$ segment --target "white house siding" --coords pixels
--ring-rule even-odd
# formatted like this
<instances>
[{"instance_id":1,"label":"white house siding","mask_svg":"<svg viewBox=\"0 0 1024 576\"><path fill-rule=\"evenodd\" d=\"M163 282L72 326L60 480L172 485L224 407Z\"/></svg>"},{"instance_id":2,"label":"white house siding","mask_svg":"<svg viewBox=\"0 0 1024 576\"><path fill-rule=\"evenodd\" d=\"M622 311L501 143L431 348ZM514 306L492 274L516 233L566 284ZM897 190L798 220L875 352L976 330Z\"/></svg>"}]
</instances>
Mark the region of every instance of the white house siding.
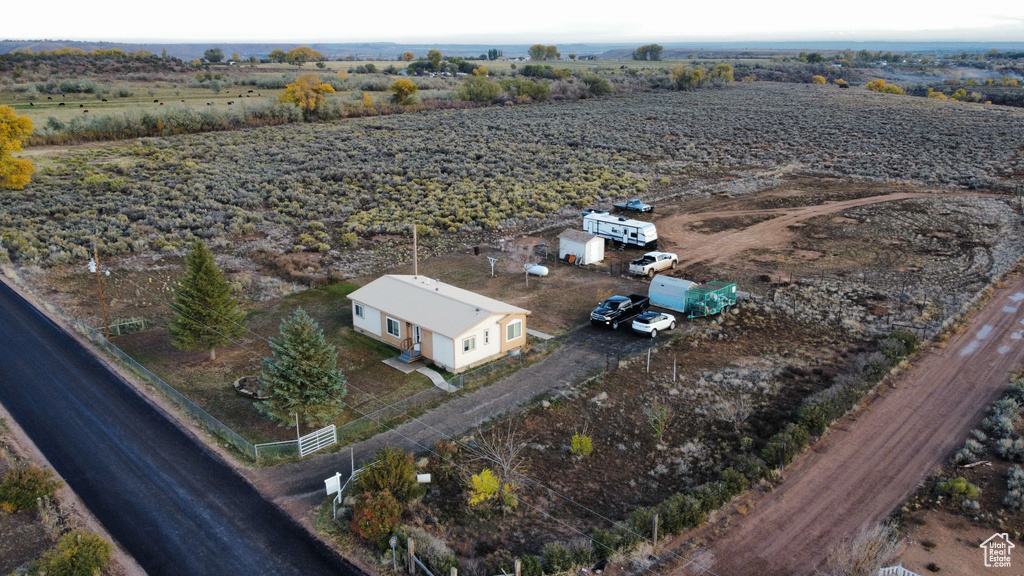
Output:
<instances>
[{"instance_id":1,"label":"white house siding","mask_svg":"<svg viewBox=\"0 0 1024 576\"><path fill-rule=\"evenodd\" d=\"M381 321L381 311L362 304L364 310L363 319L356 315L355 307L358 304L354 302L352 307L353 317L353 326L359 331L379 337L381 337L382 332Z\"/></svg>"},{"instance_id":2,"label":"white house siding","mask_svg":"<svg viewBox=\"0 0 1024 576\"><path fill-rule=\"evenodd\" d=\"M432 361L450 371L455 371L455 344L453 340L447 337L437 333L432 333Z\"/></svg>"},{"instance_id":3,"label":"white house siding","mask_svg":"<svg viewBox=\"0 0 1024 576\"><path fill-rule=\"evenodd\" d=\"M499 340L502 336L500 323L495 322L495 318L491 317L460 335L454 342L455 346L456 368L460 370L482 361L488 360L501 353L501 344ZM476 337L476 346L474 350L467 352L463 352L463 340L472 337ZM484 344L484 330L489 331L489 343Z\"/></svg>"},{"instance_id":4,"label":"white house siding","mask_svg":"<svg viewBox=\"0 0 1024 576\"><path fill-rule=\"evenodd\" d=\"M559 258L564 260L567 255L585 256L586 247L584 243L566 238L561 238L559 241Z\"/></svg>"}]
</instances>

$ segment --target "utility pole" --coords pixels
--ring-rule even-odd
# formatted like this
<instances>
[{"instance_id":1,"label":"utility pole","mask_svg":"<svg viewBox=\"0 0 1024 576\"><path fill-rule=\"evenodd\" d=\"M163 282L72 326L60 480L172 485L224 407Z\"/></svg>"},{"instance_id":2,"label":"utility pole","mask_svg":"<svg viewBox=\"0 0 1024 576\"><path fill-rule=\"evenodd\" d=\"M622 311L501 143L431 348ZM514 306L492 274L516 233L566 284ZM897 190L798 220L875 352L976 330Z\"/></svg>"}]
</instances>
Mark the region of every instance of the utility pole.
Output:
<instances>
[{"instance_id":1,"label":"utility pole","mask_svg":"<svg viewBox=\"0 0 1024 576\"><path fill-rule=\"evenodd\" d=\"M418 276L418 246L417 229L418 227L414 222L413 227L413 240L414 244L413 248L414 268L414 276Z\"/></svg>"},{"instance_id":2,"label":"utility pole","mask_svg":"<svg viewBox=\"0 0 1024 576\"><path fill-rule=\"evenodd\" d=\"M102 278L100 270L100 263L98 257L98 249L96 244L94 242L94 254L95 270L97 277L99 292L99 296L101 301L103 317L105 329L106 340L110 342L110 336L108 316L105 303L105 299L103 291Z\"/></svg>"}]
</instances>

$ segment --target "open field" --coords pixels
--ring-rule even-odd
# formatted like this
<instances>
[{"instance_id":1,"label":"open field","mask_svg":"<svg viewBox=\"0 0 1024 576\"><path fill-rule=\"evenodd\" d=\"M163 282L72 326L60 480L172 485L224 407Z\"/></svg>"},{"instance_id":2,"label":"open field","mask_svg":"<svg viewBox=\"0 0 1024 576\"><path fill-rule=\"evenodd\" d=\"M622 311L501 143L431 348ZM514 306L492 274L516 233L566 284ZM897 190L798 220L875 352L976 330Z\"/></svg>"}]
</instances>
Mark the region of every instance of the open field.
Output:
<instances>
[{"instance_id":1,"label":"open field","mask_svg":"<svg viewBox=\"0 0 1024 576\"><path fill-rule=\"evenodd\" d=\"M434 112L171 138L147 138L131 144L92 147L39 157L40 171L26 191L0 194L0 234L17 270L45 298L98 326L93 279L83 272L93 238L101 247L113 313L118 318L145 316L156 327L118 342L212 409L231 413L258 438L282 433L233 396L230 380L253 372L280 317L299 303L311 311L341 350L343 369L369 396L406 395L419 386L378 363L390 352L349 339L345 279L360 285L385 271L410 272L412 222L422 224L420 272L533 310L529 326L564 335L584 322L595 301L613 293L646 291L645 281L619 277L615 270L638 252L609 252L609 263L583 269L549 261L551 276L526 283L513 256L496 248L527 234L557 251L557 232L579 224L579 210L638 195L652 201L663 246L677 251L684 264L672 274L690 279L736 281L749 298L729 315L689 322L657 340L649 374L640 362L590 367L600 377L559 388L519 420L529 462L518 509L507 516L467 510L462 481L440 487L404 518L452 546L466 576L495 575L496 561L515 555L540 555L546 544L588 545L593 530L628 521L633 508L659 505L678 492L710 502L725 469L767 486L774 480L764 451L784 426L802 417L801 407L836 390L864 391L874 382L863 375L889 370L893 329L931 338L971 299L1024 256L1024 219L1012 188L1024 172L1020 141L1024 111L901 97L823 86L756 83L690 93L646 93L568 103ZM246 349L225 350L217 363L169 348L165 328L170 287L180 274L182 246L198 236L209 242L251 313ZM659 439L644 412L657 405L675 415ZM581 429L593 437L594 454L576 458L566 447ZM742 397L750 412L732 416L723 389ZM458 464L478 474L467 437ZM498 276L491 278L487 255L499 257ZM623 572L637 568L624 556L615 559ZM325 223L326 237L315 236L314 220Z\"/></svg>"}]
</instances>

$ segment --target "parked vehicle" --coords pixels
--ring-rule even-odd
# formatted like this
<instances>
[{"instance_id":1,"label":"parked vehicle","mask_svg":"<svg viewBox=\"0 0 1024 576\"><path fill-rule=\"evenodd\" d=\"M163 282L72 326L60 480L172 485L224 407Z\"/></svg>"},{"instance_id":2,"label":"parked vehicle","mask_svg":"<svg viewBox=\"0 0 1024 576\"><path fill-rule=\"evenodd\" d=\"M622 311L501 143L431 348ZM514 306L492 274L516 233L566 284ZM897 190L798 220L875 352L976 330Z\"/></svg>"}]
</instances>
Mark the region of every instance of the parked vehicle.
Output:
<instances>
[{"instance_id":1,"label":"parked vehicle","mask_svg":"<svg viewBox=\"0 0 1024 576\"><path fill-rule=\"evenodd\" d=\"M652 277L658 272L671 268L675 268L678 262L678 258L676 254L672 253L654 251L646 253L642 257L631 262L629 268L629 272L634 275L640 275Z\"/></svg>"},{"instance_id":2,"label":"parked vehicle","mask_svg":"<svg viewBox=\"0 0 1024 576\"><path fill-rule=\"evenodd\" d=\"M638 294L633 294L629 296L613 296L598 305L591 315L591 323L595 325L608 326L615 330L622 324L642 313L649 308L649 298Z\"/></svg>"},{"instance_id":3,"label":"parked vehicle","mask_svg":"<svg viewBox=\"0 0 1024 576\"><path fill-rule=\"evenodd\" d=\"M676 327L676 320L674 316L670 314L651 311L647 311L633 319L632 328L636 333L647 335L652 339L656 337L659 331L672 330Z\"/></svg>"},{"instance_id":4,"label":"parked vehicle","mask_svg":"<svg viewBox=\"0 0 1024 576\"><path fill-rule=\"evenodd\" d=\"M641 212L649 212L653 211L653 206L645 203L638 199L631 199L624 203L616 203L612 205L618 209Z\"/></svg>"},{"instance_id":5,"label":"parked vehicle","mask_svg":"<svg viewBox=\"0 0 1024 576\"><path fill-rule=\"evenodd\" d=\"M625 244L638 246L648 249L657 248L657 233L655 224L611 215L604 211L584 211L583 224L584 231L594 235Z\"/></svg>"}]
</instances>

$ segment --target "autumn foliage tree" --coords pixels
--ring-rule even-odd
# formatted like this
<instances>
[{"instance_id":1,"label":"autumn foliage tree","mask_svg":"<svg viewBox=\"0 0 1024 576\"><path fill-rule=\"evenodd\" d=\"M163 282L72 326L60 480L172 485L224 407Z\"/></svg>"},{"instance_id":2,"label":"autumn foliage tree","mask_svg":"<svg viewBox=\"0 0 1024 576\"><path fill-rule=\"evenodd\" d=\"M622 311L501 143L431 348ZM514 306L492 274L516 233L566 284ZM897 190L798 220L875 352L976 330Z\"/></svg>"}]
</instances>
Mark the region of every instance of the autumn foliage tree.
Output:
<instances>
[{"instance_id":1,"label":"autumn foliage tree","mask_svg":"<svg viewBox=\"0 0 1024 576\"><path fill-rule=\"evenodd\" d=\"M811 83L814 84L818 84L822 85L826 84L826 80L824 76L820 75L814 75L811 79Z\"/></svg>"},{"instance_id":2,"label":"autumn foliage tree","mask_svg":"<svg viewBox=\"0 0 1024 576\"><path fill-rule=\"evenodd\" d=\"M441 62L443 58L442 54L439 50L433 49L428 52L427 58L433 71L440 71L441 66Z\"/></svg>"},{"instance_id":3,"label":"autumn foliage tree","mask_svg":"<svg viewBox=\"0 0 1024 576\"><path fill-rule=\"evenodd\" d=\"M882 93L885 93L901 95L905 94L905 91L897 85L887 84L883 78L866 83L866 87L870 90Z\"/></svg>"},{"instance_id":4,"label":"autumn foliage tree","mask_svg":"<svg viewBox=\"0 0 1024 576\"><path fill-rule=\"evenodd\" d=\"M321 61L325 59L323 54L306 46L302 46L293 49L286 53L285 60L290 64L300 66L308 61Z\"/></svg>"},{"instance_id":5,"label":"autumn foliage tree","mask_svg":"<svg viewBox=\"0 0 1024 576\"><path fill-rule=\"evenodd\" d=\"M324 95L336 92L330 84L321 83L318 75L314 73L299 74L294 84L287 84L283 93L278 96L280 102L293 104L302 110L304 119L309 120L314 114L318 107L322 107L326 102Z\"/></svg>"},{"instance_id":6,"label":"autumn foliage tree","mask_svg":"<svg viewBox=\"0 0 1024 576\"><path fill-rule=\"evenodd\" d=\"M268 55L268 59L272 62L281 63L285 62L287 55L283 50L279 49L273 49Z\"/></svg>"},{"instance_id":7,"label":"autumn foliage tree","mask_svg":"<svg viewBox=\"0 0 1024 576\"><path fill-rule=\"evenodd\" d=\"M403 78L395 81L390 87L393 94L393 101L398 104L405 105L412 103L413 97L419 88L415 83L408 79Z\"/></svg>"},{"instance_id":8,"label":"autumn foliage tree","mask_svg":"<svg viewBox=\"0 0 1024 576\"><path fill-rule=\"evenodd\" d=\"M33 132L32 121L26 116L18 116L11 106L0 106L0 188L15 189L22 189L28 183L35 170L30 161L13 157L13 153L22 151L22 140Z\"/></svg>"},{"instance_id":9,"label":"autumn foliage tree","mask_svg":"<svg viewBox=\"0 0 1024 576\"><path fill-rule=\"evenodd\" d=\"M401 60L407 62L411 62L415 60L415 56L413 52L409 51L405 51L401 56Z\"/></svg>"}]
</instances>

